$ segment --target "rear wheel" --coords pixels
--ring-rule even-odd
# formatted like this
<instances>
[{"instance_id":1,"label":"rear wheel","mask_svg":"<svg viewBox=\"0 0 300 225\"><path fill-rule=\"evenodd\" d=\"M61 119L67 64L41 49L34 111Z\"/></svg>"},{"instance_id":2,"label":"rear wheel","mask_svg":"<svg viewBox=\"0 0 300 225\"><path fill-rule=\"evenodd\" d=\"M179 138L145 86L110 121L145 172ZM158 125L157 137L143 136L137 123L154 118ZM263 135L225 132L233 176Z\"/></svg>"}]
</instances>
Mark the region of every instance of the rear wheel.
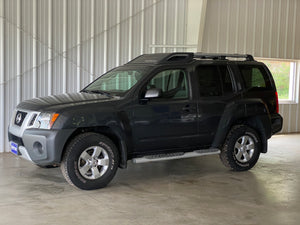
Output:
<instances>
[{"instance_id":1,"label":"rear wheel","mask_svg":"<svg viewBox=\"0 0 300 225\"><path fill-rule=\"evenodd\" d=\"M236 171L242 171L251 169L255 165L258 160L260 154L261 148L261 141L259 136L255 130L247 126L243 125L239 125L233 127L230 131L227 137L220 155L221 160L225 166L230 168Z\"/></svg>"},{"instance_id":2,"label":"rear wheel","mask_svg":"<svg viewBox=\"0 0 300 225\"><path fill-rule=\"evenodd\" d=\"M72 140L68 146L62 160L61 167L62 172L65 178L70 184L75 186L81 189L88 190L97 189L105 187L113 178L117 170L119 162L119 156L118 151L114 143L110 139L105 136L95 133L85 133L80 135L79 135Z\"/></svg>"}]
</instances>

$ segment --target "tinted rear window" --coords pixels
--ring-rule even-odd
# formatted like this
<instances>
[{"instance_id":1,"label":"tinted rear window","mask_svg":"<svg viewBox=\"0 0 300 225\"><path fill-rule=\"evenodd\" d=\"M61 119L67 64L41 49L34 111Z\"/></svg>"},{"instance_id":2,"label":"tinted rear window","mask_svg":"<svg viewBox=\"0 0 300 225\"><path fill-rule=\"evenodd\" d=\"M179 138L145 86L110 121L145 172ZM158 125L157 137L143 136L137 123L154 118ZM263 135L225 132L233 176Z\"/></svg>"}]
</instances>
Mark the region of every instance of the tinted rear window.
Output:
<instances>
[{"instance_id":1,"label":"tinted rear window","mask_svg":"<svg viewBox=\"0 0 300 225\"><path fill-rule=\"evenodd\" d=\"M246 89L259 90L271 90L272 88L271 82L269 77L263 67L259 66L240 65L239 67L242 77L244 84Z\"/></svg>"},{"instance_id":2,"label":"tinted rear window","mask_svg":"<svg viewBox=\"0 0 300 225\"><path fill-rule=\"evenodd\" d=\"M212 96L220 96L230 94L234 93L233 92L233 88L231 79L230 74L226 66L204 66L202 65L197 67L196 72L199 84L200 97L201 96L205 97Z\"/></svg>"}]
</instances>

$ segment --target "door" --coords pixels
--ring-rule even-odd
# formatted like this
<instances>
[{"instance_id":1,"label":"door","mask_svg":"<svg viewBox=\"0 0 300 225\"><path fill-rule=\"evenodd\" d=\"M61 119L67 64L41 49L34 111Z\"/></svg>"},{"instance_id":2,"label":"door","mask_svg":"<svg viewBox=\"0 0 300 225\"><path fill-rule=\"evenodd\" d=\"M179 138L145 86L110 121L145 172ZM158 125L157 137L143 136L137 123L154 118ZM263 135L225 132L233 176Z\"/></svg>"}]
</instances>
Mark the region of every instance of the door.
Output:
<instances>
[{"instance_id":1,"label":"door","mask_svg":"<svg viewBox=\"0 0 300 225\"><path fill-rule=\"evenodd\" d=\"M132 130L135 148L135 152L147 152L171 149L169 150L176 149L187 148L193 146L197 137L197 107L196 102L191 99L189 88L189 81L188 74L185 70L179 69L168 69L157 73L152 77L142 89L141 98L144 98L146 91L153 88L160 89L161 91L161 96L153 99L143 100L133 107L132 112Z\"/></svg>"},{"instance_id":2,"label":"door","mask_svg":"<svg viewBox=\"0 0 300 225\"><path fill-rule=\"evenodd\" d=\"M198 106L198 114L199 134L201 142L202 147L210 147L216 132L218 128L221 117L223 115L225 108L228 103L234 101L232 100L238 97L235 93L236 88L233 81L233 76L229 69L228 65L200 65L196 67L195 75L196 77L196 82L198 85L198 93L199 97Z\"/></svg>"}]
</instances>

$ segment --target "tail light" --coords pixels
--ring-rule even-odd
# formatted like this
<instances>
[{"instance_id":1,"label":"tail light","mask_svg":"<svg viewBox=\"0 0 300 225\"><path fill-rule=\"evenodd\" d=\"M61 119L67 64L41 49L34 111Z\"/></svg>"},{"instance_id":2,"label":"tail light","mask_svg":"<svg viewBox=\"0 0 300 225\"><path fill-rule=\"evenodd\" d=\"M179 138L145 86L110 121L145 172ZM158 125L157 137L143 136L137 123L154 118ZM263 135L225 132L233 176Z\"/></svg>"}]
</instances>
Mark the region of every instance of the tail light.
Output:
<instances>
[{"instance_id":1,"label":"tail light","mask_svg":"<svg viewBox=\"0 0 300 225\"><path fill-rule=\"evenodd\" d=\"M275 94L276 98L276 113L279 113L279 107L278 94L276 90Z\"/></svg>"}]
</instances>

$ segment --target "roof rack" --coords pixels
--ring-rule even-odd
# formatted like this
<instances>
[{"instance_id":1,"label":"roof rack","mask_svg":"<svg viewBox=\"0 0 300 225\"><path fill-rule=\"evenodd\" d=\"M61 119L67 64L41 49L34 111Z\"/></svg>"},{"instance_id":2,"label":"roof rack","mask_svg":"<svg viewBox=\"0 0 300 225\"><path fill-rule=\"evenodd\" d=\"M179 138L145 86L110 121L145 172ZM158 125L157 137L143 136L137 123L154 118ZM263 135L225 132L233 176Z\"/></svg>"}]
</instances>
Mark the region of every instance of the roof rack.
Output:
<instances>
[{"instance_id":1,"label":"roof rack","mask_svg":"<svg viewBox=\"0 0 300 225\"><path fill-rule=\"evenodd\" d=\"M148 54L144 54L139 56L127 63L130 64L148 64L179 63L186 63L191 61L194 59L204 59L221 60L225 60L229 58L243 58L247 61L254 61L254 59L252 55L246 54L219 54L203 53L181 52L176 52L174 53L164 53Z\"/></svg>"},{"instance_id":2,"label":"roof rack","mask_svg":"<svg viewBox=\"0 0 300 225\"><path fill-rule=\"evenodd\" d=\"M222 60L226 60L228 58L245 58L246 61L254 61L254 59L252 55L248 54L217 54L211 53L213 54L207 53L195 53L194 56L194 58L199 59L211 59Z\"/></svg>"}]
</instances>

